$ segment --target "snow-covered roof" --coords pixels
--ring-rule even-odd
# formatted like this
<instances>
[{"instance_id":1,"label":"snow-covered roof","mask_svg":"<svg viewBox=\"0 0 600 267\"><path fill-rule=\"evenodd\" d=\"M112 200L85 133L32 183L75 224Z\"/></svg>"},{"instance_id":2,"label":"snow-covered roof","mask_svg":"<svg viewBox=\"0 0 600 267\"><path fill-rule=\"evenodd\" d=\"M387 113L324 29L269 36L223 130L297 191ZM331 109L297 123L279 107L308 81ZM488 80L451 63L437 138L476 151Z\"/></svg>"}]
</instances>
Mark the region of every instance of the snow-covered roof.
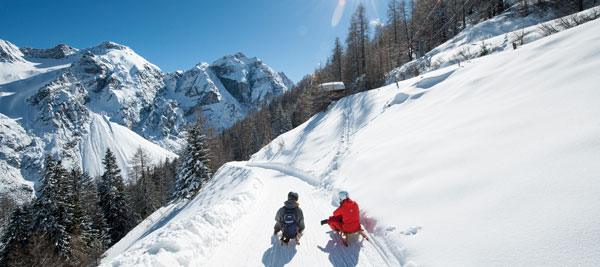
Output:
<instances>
[{"instance_id":1,"label":"snow-covered roof","mask_svg":"<svg viewBox=\"0 0 600 267\"><path fill-rule=\"evenodd\" d=\"M324 83L319 85L320 88L324 90L329 91L345 90L345 86L344 86L343 82L331 82L327 83Z\"/></svg>"}]
</instances>

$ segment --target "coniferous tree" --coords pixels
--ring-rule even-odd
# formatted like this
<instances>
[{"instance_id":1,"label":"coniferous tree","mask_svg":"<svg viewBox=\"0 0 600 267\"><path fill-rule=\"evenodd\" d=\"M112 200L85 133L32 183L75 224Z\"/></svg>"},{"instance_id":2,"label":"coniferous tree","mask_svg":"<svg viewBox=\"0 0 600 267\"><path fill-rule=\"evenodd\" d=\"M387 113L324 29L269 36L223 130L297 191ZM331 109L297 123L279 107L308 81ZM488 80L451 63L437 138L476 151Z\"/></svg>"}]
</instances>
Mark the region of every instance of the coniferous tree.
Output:
<instances>
[{"instance_id":1,"label":"coniferous tree","mask_svg":"<svg viewBox=\"0 0 600 267\"><path fill-rule=\"evenodd\" d=\"M6 195L2 195L1 197L0 195L0 233L3 233L5 229L10 221L10 218L14 209L18 207L14 200L10 197Z\"/></svg>"},{"instance_id":2,"label":"coniferous tree","mask_svg":"<svg viewBox=\"0 0 600 267\"><path fill-rule=\"evenodd\" d=\"M105 170L98 185L98 196L99 200L98 204L106 222L108 230L108 234L111 245L117 242L126 235L128 231L132 228L134 222L132 221L131 214L127 201L125 193L123 179L120 173L121 172L116 163L116 159L113 153L108 149L107 149L103 163Z\"/></svg>"},{"instance_id":3,"label":"coniferous tree","mask_svg":"<svg viewBox=\"0 0 600 267\"><path fill-rule=\"evenodd\" d=\"M46 164L39 191L39 196L35 201L33 205L34 212L33 223L33 228L38 236L44 236L40 240L42 243L46 239L60 256L68 257L70 246L71 233L74 225L73 216L74 207L72 202L73 192L68 173L61 165L61 160L56 161L52 156L46 155L45 164Z\"/></svg>"},{"instance_id":4,"label":"coniferous tree","mask_svg":"<svg viewBox=\"0 0 600 267\"><path fill-rule=\"evenodd\" d=\"M178 170L177 180L175 189L174 198L192 198L201 188L203 183L209 180L212 175L208 167L209 159L209 149L207 141L207 137L203 133L201 120L197 120L195 123L191 124L188 128L186 139L187 143L180 158L180 164Z\"/></svg>"},{"instance_id":5,"label":"coniferous tree","mask_svg":"<svg viewBox=\"0 0 600 267\"><path fill-rule=\"evenodd\" d=\"M10 217L6 231L4 231L0 244L3 244L0 248L0 266L16 266L17 259L24 256L28 253L26 249L28 243L31 237L32 233L31 234L32 217L30 205L28 203L15 209Z\"/></svg>"},{"instance_id":6,"label":"coniferous tree","mask_svg":"<svg viewBox=\"0 0 600 267\"><path fill-rule=\"evenodd\" d=\"M87 265L91 263L97 262L108 245L107 232L105 221L97 205L98 201L97 190L94 180L85 171L84 173L77 167L71 170L70 174L72 178L75 201L74 218L75 226L73 230L74 238L72 246L74 259L71 261L79 264L77 265Z\"/></svg>"}]
</instances>

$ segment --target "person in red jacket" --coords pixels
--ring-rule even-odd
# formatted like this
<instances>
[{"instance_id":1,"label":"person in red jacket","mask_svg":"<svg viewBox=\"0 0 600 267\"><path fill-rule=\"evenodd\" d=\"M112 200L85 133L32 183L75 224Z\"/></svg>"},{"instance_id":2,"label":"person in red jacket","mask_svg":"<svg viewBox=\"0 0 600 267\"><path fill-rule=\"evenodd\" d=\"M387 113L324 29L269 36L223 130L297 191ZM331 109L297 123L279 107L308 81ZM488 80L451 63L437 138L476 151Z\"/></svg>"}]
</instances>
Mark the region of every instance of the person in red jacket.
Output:
<instances>
[{"instance_id":1,"label":"person in red jacket","mask_svg":"<svg viewBox=\"0 0 600 267\"><path fill-rule=\"evenodd\" d=\"M333 216L332 216L325 220L321 221L321 225L328 224L334 230L340 231L346 233L350 233L358 231L361 229L359 208L357 203L349 198L349 195L347 191L339 191L340 206L334 211Z\"/></svg>"}]
</instances>

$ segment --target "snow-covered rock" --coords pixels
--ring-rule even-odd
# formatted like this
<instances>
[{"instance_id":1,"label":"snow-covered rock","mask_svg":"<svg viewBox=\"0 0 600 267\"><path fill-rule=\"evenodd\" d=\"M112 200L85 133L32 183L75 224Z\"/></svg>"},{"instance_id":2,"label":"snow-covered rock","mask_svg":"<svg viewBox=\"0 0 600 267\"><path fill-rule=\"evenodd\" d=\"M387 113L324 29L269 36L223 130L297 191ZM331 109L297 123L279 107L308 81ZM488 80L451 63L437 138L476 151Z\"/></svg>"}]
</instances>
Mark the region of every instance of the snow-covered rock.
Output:
<instances>
[{"instance_id":1,"label":"snow-covered rock","mask_svg":"<svg viewBox=\"0 0 600 267\"><path fill-rule=\"evenodd\" d=\"M281 76L257 58L247 58L243 53L237 53L232 56L226 56L213 62L210 67L225 87L238 102L246 104L251 109L258 109L269 102L276 97L283 94L288 89L286 85L289 80L286 76Z\"/></svg>"},{"instance_id":2,"label":"snow-covered rock","mask_svg":"<svg viewBox=\"0 0 600 267\"><path fill-rule=\"evenodd\" d=\"M24 56L17 46L9 42L4 40L0 40L0 62L5 62L9 63L18 62L24 62L23 56Z\"/></svg>"},{"instance_id":3,"label":"snow-covered rock","mask_svg":"<svg viewBox=\"0 0 600 267\"><path fill-rule=\"evenodd\" d=\"M48 58L61 59L78 52L78 49L69 46L65 44L60 44L52 48L46 49L40 49L25 47L20 48L20 51L26 56L34 58Z\"/></svg>"}]
</instances>

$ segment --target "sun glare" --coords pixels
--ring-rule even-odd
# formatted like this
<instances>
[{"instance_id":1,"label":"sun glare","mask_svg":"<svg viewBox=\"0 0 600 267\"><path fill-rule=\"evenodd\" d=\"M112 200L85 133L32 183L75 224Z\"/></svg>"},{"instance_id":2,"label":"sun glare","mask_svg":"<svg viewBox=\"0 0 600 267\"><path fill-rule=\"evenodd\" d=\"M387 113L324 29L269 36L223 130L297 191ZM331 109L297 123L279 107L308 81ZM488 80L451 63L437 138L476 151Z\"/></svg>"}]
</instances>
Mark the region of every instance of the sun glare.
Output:
<instances>
[{"instance_id":1,"label":"sun glare","mask_svg":"<svg viewBox=\"0 0 600 267\"><path fill-rule=\"evenodd\" d=\"M331 22L332 28L338 25L344 13L345 8L348 4L348 8L352 9L357 7L362 2L366 7L371 9L374 14L376 18L380 18L379 14L375 0L338 0L338 3L336 7L332 16Z\"/></svg>"},{"instance_id":2,"label":"sun glare","mask_svg":"<svg viewBox=\"0 0 600 267\"><path fill-rule=\"evenodd\" d=\"M346 4L345 0L338 0L338 4L335 9L332 18L331 23L332 27L335 27L339 22L343 14L344 8Z\"/></svg>"}]
</instances>

